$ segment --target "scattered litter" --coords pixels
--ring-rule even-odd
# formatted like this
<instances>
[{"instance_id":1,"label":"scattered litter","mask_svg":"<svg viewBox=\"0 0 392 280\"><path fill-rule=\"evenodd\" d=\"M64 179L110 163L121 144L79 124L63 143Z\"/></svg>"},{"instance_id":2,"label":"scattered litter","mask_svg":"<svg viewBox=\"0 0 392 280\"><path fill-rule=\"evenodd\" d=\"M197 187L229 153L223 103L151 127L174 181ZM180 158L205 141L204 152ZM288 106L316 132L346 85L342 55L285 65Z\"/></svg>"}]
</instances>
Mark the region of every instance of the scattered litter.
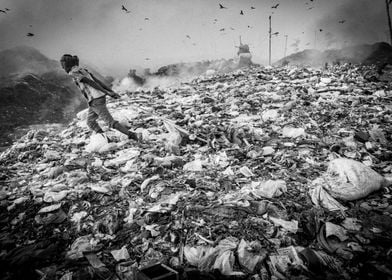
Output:
<instances>
[{"instance_id":1,"label":"scattered litter","mask_svg":"<svg viewBox=\"0 0 392 280\"><path fill-rule=\"evenodd\" d=\"M297 138L303 136L305 136L305 130L302 128L284 127L282 131L282 135L285 137L292 138Z\"/></svg>"},{"instance_id":2,"label":"scattered litter","mask_svg":"<svg viewBox=\"0 0 392 280\"><path fill-rule=\"evenodd\" d=\"M113 257L116 261L126 260L130 259L130 257L127 249L124 245L121 249L117 250L112 250L111 253Z\"/></svg>"},{"instance_id":3,"label":"scattered litter","mask_svg":"<svg viewBox=\"0 0 392 280\"><path fill-rule=\"evenodd\" d=\"M11 276L30 267L19 263L26 259L31 260L31 269L26 277L13 277L26 280L35 270L41 278L78 279L85 277L104 279L114 278L133 279L137 277L179 277L189 273L207 277L218 274L255 279L327 279L338 275L341 279L371 278L376 275L385 280L391 268L388 257L392 208L390 204L392 171L390 146L392 110L389 84L367 80L365 73L372 67L350 65L330 66L325 70L306 67L255 67L232 71L223 61L214 71L173 87L141 88L131 91L123 91L121 100L111 100L107 105L120 122L143 135L143 141L132 141L104 125L102 134L91 134L86 126L86 110L62 132L31 131L0 154L0 219L2 226L0 262ZM220 73L219 67L227 69Z\"/></svg>"}]
</instances>

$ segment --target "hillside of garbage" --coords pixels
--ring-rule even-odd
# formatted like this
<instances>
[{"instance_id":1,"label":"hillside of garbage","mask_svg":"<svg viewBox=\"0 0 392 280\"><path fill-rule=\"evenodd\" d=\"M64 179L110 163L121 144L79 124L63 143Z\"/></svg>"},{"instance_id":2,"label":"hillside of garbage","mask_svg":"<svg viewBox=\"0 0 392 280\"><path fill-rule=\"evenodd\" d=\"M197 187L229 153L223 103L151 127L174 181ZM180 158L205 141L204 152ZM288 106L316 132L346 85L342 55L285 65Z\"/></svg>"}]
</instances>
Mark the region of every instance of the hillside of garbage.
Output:
<instances>
[{"instance_id":1,"label":"hillside of garbage","mask_svg":"<svg viewBox=\"0 0 392 280\"><path fill-rule=\"evenodd\" d=\"M375 79L375 67L342 64L321 69L301 67L252 67L225 73L199 77L180 86L153 90L123 91L119 100L108 100L108 107L114 118L143 135L143 141L129 140L123 135L104 126L105 134L91 134L86 125L86 111L79 112L74 120L60 133L49 130L31 130L0 155L0 279L13 279L223 279L392 279L392 148L392 95L390 83Z\"/></svg>"},{"instance_id":2,"label":"hillside of garbage","mask_svg":"<svg viewBox=\"0 0 392 280\"><path fill-rule=\"evenodd\" d=\"M0 72L0 150L4 147L11 145L14 140L15 129L18 127L36 124L61 123L67 123L73 119L75 113L88 106L72 81L61 68L59 62L48 58L37 50L31 47L21 46L0 51L0 65L2 65Z\"/></svg>"},{"instance_id":3,"label":"hillside of garbage","mask_svg":"<svg viewBox=\"0 0 392 280\"><path fill-rule=\"evenodd\" d=\"M367 44L350 46L339 49L330 49L323 51L312 49L305 50L297 53L292 54L279 60L275 64L280 66L285 65L293 65L314 66L312 67L323 66L326 64L342 64L346 63L370 65L376 65L380 66L384 64L392 64L392 47L390 44L383 42L372 44Z\"/></svg>"}]
</instances>

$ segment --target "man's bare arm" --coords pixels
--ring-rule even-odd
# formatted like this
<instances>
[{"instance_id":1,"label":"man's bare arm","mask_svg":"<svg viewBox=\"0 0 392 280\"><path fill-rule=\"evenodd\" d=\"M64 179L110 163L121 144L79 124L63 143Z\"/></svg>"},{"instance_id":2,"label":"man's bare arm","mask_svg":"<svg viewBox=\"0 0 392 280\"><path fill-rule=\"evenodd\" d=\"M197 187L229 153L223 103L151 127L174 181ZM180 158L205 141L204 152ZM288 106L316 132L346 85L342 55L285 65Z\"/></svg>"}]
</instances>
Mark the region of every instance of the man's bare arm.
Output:
<instances>
[{"instance_id":1,"label":"man's bare arm","mask_svg":"<svg viewBox=\"0 0 392 280\"><path fill-rule=\"evenodd\" d=\"M84 77L79 81L81 82L89 85L94 88L98 90L106 93L108 91L104 88L99 84L93 80L90 79L86 77Z\"/></svg>"},{"instance_id":2,"label":"man's bare arm","mask_svg":"<svg viewBox=\"0 0 392 280\"><path fill-rule=\"evenodd\" d=\"M102 87L108 91L112 92L114 91L99 79L94 76L94 75L90 73L90 74L94 81L100 85Z\"/></svg>"},{"instance_id":3,"label":"man's bare arm","mask_svg":"<svg viewBox=\"0 0 392 280\"><path fill-rule=\"evenodd\" d=\"M117 99L121 97L116 93L111 90L107 90L104 88L98 83L93 80L90 79L86 77L84 77L79 81L85 83L91 86L96 89L105 93L113 98Z\"/></svg>"}]
</instances>

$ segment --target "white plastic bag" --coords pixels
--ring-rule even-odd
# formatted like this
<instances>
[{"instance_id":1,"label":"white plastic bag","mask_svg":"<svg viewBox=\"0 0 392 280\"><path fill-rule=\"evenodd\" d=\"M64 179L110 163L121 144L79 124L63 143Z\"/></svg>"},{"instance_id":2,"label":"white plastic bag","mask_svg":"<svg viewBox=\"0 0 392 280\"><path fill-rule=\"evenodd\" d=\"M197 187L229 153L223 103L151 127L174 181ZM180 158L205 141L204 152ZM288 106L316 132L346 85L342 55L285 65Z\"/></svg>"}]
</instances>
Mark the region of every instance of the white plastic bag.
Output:
<instances>
[{"instance_id":1,"label":"white plastic bag","mask_svg":"<svg viewBox=\"0 0 392 280\"><path fill-rule=\"evenodd\" d=\"M213 269L218 269L222 274L228 276L237 274L233 272L233 268L235 260L235 257L233 252L229 250L220 253L217 257L213 266Z\"/></svg>"},{"instance_id":2,"label":"white plastic bag","mask_svg":"<svg viewBox=\"0 0 392 280\"><path fill-rule=\"evenodd\" d=\"M269 181L256 182L252 182L250 186L251 188L251 193L257 197L261 198L262 197L270 198L277 197L281 195L286 192L287 192L287 189L286 182L282 180L267 180Z\"/></svg>"},{"instance_id":3,"label":"white plastic bag","mask_svg":"<svg viewBox=\"0 0 392 280\"><path fill-rule=\"evenodd\" d=\"M386 185L386 179L369 167L359 162L350 159L338 158L330 162L325 178L327 183L325 186L326 191L334 198L350 201L366 197L371 193L380 189Z\"/></svg>"},{"instance_id":4,"label":"white plastic bag","mask_svg":"<svg viewBox=\"0 0 392 280\"><path fill-rule=\"evenodd\" d=\"M272 109L270 110L264 111L262 114L262 118L265 122L270 120L272 121L276 120L279 116L279 114L277 110Z\"/></svg>"},{"instance_id":5,"label":"white plastic bag","mask_svg":"<svg viewBox=\"0 0 392 280\"><path fill-rule=\"evenodd\" d=\"M104 135L100 133L96 133L91 135L89 144L86 147L86 151L91 153L92 152L99 152L108 144L108 140Z\"/></svg>"},{"instance_id":6,"label":"white plastic bag","mask_svg":"<svg viewBox=\"0 0 392 280\"><path fill-rule=\"evenodd\" d=\"M140 152L138 149L132 148L128 148L130 149L122 150L118 151L115 155L116 157L110 160L105 161L105 166L108 167L115 166L117 167L124 164L129 161L136 159L140 154Z\"/></svg>"},{"instance_id":7,"label":"white plastic bag","mask_svg":"<svg viewBox=\"0 0 392 280\"><path fill-rule=\"evenodd\" d=\"M301 136L305 136L306 134L304 129L302 128L284 127L282 131L282 135L285 137L292 138L296 138Z\"/></svg>"},{"instance_id":8,"label":"white plastic bag","mask_svg":"<svg viewBox=\"0 0 392 280\"><path fill-rule=\"evenodd\" d=\"M319 178L312 183L316 186L310 188L309 192L312 201L316 206L320 206L329 210L330 211L345 211L347 208L342 205L337 201L322 187L324 185L319 183L323 179Z\"/></svg>"},{"instance_id":9,"label":"white plastic bag","mask_svg":"<svg viewBox=\"0 0 392 280\"><path fill-rule=\"evenodd\" d=\"M118 109L117 107L117 109L113 111L112 115L115 120L116 120L122 125L127 127L131 127L133 125L132 120L138 117L139 113L135 110L132 108L122 109Z\"/></svg>"},{"instance_id":10,"label":"white plastic bag","mask_svg":"<svg viewBox=\"0 0 392 280\"><path fill-rule=\"evenodd\" d=\"M184 255L186 259L189 264L194 266L198 266L201 260L206 254L208 252L208 248L210 247L203 246L191 247L187 245L184 248Z\"/></svg>"},{"instance_id":11,"label":"white plastic bag","mask_svg":"<svg viewBox=\"0 0 392 280\"><path fill-rule=\"evenodd\" d=\"M346 208L333 198L349 201L360 199L367 196L373 192L381 189L389 184L388 180L367 166L359 162L350 159L342 158L331 160L326 173L312 182L310 188L309 193L314 204L325 208L331 211L342 210L343 212Z\"/></svg>"},{"instance_id":12,"label":"white plastic bag","mask_svg":"<svg viewBox=\"0 0 392 280\"><path fill-rule=\"evenodd\" d=\"M245 268L248 272L253 273L254 273L255 269L258 264L264 260L265 256L266 255L258 255L258 254L251 251L252 248L251 248L250 244L243 239L242 239L239 245L237 250L238 254L238 259L241 266Z\"/></svg>"}]
</instances>

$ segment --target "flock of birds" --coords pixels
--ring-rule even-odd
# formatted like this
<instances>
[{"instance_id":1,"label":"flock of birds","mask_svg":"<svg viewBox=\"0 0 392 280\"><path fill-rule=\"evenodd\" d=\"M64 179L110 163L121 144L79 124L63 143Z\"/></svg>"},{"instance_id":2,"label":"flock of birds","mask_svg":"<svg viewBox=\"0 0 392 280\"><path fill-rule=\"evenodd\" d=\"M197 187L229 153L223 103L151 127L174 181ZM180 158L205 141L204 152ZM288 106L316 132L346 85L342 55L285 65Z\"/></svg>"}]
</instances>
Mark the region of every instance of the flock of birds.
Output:
<instances>
[{"instance_id":1,"label":"flock of birds","mask_svg":"<svg viewBox=\"0 0 392 280\"><path fill-rule=\"evenodd\" d=\"M0 9L0 13L6 14L11 11L9 8L3 8L5 9ZM36 34L29 32L25 35L28 37L32 37ZM32 27L32 25L29 25L29 27Z\"/></svg>"},{"instance_id":2,"label":"flock of birds","mask_svg":"<svg viewBox=\"0 0 392 280\"><path fill-rule=\"evenodd\" d=\"M126 13L131 13L131 11L123 5L122 4L121 10ZM219 3L219 9L227 9L229 8L221 3ZM278 8L280 5L280 3L276 3L275 5L271 6L271 9L278 9ZM239 13L242 16L246 15L245 14L244 10L240 10ZM222 32L223 32L229 29L226 28L220 28L219 31ZM276 36L279 35L279 32L275 32L270 35ZM345 20L344 20L337 21L341 24L343 24L347 21ZM214 19L212 24L216 24L218 21L218 19ZM253 6L250 7L251 10L255 10L257 8ZM191 39L191 36L189 35L184 36L188 39ZM313 6L306 8L309 10L314 8ZM247 26L250 30L252 27L253 26L247 25ZM306 1L305 5L310 5L310 3ZM324 30L320 28L319 31L319 32L323 32ZM230 30L236 30L232 27L230 27ZM310 2L314 2L314 0L309 0ZM145 20L149 20L150 19L146 17ZM142 28L138 29L141 30L142 30ZM194 42L193 45L196 45ZM303 34L305 33L303 32L302 32ZM309 45L309 44L310 43L306 44Z\"/></svg>"},{"instance_id":3,"label":"flock of birds","mask_svg":"<svg viewBox=\"0 0 392 280\"><path fill-rule=\"evenodd\" d=\"M121 11L127 14L130 14L131 12L128 8L123 5L121 5ZM5 9L0 9L0 13L6 14L11 11L9 8L3 8ZM236 30L232 27L228 28L220 28L218 31L223 32L230 29L231 30ZM272 6L271 5L271 9L278 9L281 3L277 3ZM219 9L228 9L228 7L221 3L219 3ZM27 37L31 37L35 36L35 34L29 31L26 35ZM240 10L238 15L244 16L245 14L244 10ZM340 24L343 24L347 21L345 20L341 20L337 22ZM276 36L279 35L279 32L275 32L270 35ZM144 18L145 22L150 20L149 16ZM218 19L214 19L212 24L216 24L218 21ZM254 10L257 8L251 5L250 10ZM187 34L185 37L190 40L191 36ZM247 25L247 26L250 30L253 26ZM323 32L324 30L320 28L318 32ZM306 1L305 5L310 5L310 3ZM313 9L313 6L311 6L306 9ZM310 2L314 2L314 0L309 0ZM193 43L194 47L197 43ZM140 31L144 29L140 28L139 28ZM392 2L392 0L389 0L389 2ZM32 25L29 26L32 27ZM301 33L304 34L304 32Z\"/></svg>"}]
</instances>

